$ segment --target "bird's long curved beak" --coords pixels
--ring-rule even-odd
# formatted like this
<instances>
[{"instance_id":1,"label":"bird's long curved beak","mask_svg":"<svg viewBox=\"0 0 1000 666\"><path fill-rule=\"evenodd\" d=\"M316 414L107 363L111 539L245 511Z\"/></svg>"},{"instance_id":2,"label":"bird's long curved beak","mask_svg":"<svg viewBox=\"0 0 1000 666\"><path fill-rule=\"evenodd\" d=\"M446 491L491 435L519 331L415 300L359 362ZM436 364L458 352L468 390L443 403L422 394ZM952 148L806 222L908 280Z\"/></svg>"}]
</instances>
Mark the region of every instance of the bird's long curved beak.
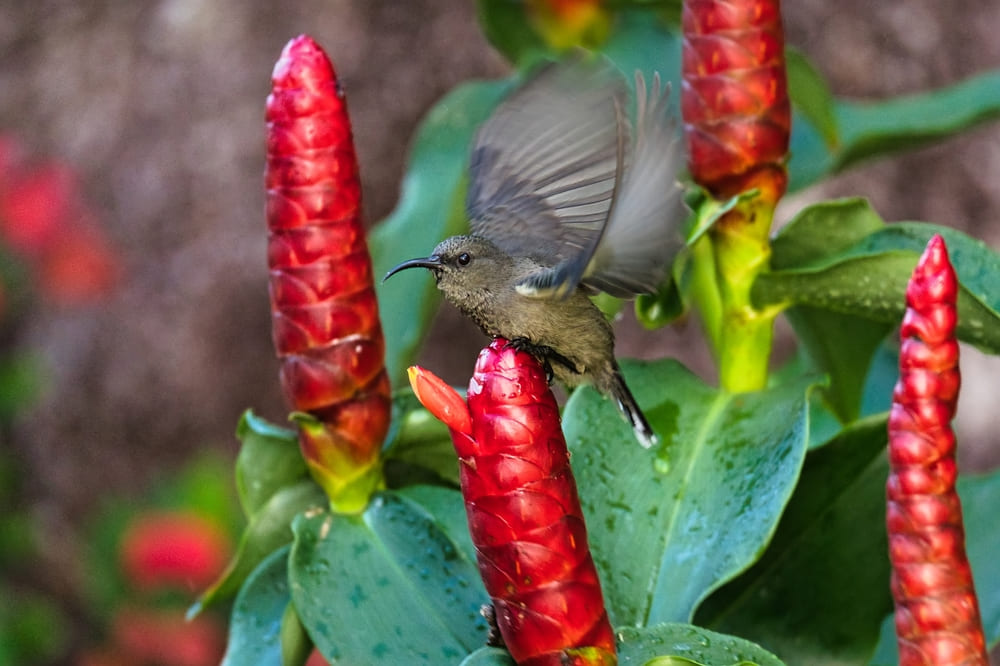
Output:
<instances>
[{"instance_id":1,"label":"bird's long curved beak","mask_svg":"<svg viewBox=\"0 0 1000 666\"><path fill-rule=\"evenodd\" d=\"M443 265L440 258L437 254L424 258L417 258L402 262L393 268L383 277L383 283L390 277L399 272L406 269L419 267L431 269L439 268Z\"/></svg>"}]
</instances>

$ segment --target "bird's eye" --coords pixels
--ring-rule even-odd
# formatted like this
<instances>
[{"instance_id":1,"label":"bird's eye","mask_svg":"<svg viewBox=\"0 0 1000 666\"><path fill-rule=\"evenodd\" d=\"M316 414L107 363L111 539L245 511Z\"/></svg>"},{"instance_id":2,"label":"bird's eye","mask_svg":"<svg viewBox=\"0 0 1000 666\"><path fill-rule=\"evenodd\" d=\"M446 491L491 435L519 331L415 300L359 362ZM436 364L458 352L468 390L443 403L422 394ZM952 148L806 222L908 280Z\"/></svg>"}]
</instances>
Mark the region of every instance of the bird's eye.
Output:
<instances>
[{"instance_id":1,"label":"bird's eye","mask_svg":"<svg viewBox=\"0 0 1000 666\"><path fill-rule=\"evenodd\" d=\"M471 262L472 258L470 254L466 253L461 253L457 258L457 263L461 266L467 266Z\"/></svg>"}]
</instances>

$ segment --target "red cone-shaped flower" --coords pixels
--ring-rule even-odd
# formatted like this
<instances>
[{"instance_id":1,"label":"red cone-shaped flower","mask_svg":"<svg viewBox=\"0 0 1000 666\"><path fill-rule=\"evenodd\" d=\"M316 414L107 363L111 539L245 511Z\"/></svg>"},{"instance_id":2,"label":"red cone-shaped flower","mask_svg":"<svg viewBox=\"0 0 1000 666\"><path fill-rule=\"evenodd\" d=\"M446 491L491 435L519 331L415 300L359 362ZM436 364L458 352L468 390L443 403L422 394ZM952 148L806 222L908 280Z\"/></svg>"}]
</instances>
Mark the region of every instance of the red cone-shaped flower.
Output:
<instances>
[{"instance_id":1,"label":"red cone-shaped flower","mask_svg":"<svg viewBox=\"0 0 1000 666\"><path fill-rule=\"evenodd\" d=\"M887 517L896 626L901 666L988 665L988 660L971 570L966 554L960 501L956 491L955 437L950 425L955 410L959 388L958 345L955 335L958 283L941 236L933 237L919 261L907 288L907 308L901 329L900 378L894 390L889 422L890 475L887 486Z\"/></svg>"},{"instance_id":2,"label":"red cone-shaped flower","mask_svg":"<svg viewBox=\"0 0 1000 666\"><path fill-rule=\"evenodd\" d=\"M685 0L683 7L683 65L682 109L689 150L689 165L693 179L719 198L726 198L755 187L761 189L761 196L773 204L784 192L787 181L784 163L789 141L790 112L783 50L784 41L778 0Z\"/></svg>"},{"instance_id":3,"label":"red cone-shaped flower","mask_svg":"<svg viewBox=\"0 0 1000 666\"><path fill-rule=\"evenodd\" d=\"M541 367L531 355L505 347L506 341L498 338L480 354L468 392L468 410L455 392L436 376L419 368L410 368L410 382L422 404L450 427L460 462L461 483L470 529L485 587L493 600L498 628L510 653L520 666L608 665L617 663L614 636L604 605L599 579L588 547L586 530L556 403Z\"/></svg>"},{"instance_id":4,"label":"red cone-shaped flower","mask_svg":"<svg viewBox=\"0 0 1000 666\"><path fill-rule=\"evenodd\" d=\"M334 507L346 511L359 511L380 481L379 452L388 427L390 415L389 383L384 367L384 347L368 251L361 219L359 175L345 100L328 57L311 38L302 35L288 43L274 69L271 94L267 100L267 216L269 228L268 254L274 345L282 361L281 376L283 389L294 409L310 414L299 418L301 448L314 477L326 490Z\"/></svg>"}]
</instances>

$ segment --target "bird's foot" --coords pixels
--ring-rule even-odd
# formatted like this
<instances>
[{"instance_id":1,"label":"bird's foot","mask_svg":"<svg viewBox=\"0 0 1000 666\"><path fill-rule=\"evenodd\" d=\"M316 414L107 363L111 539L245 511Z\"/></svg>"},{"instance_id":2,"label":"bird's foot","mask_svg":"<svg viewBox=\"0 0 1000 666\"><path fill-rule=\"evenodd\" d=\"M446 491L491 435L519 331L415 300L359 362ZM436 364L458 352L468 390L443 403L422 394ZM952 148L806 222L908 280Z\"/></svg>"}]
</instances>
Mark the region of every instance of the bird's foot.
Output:
<instances>
[{"instance_id":1,"label":"bird's foot","mask_svg":"<svg viewBox=\"0 0 1000 666\"><path fill-rule=\"evenodd\" d=\"M579 371L574 363L564 356L548 346L535 344L526 338L515 338L510 340L506 343L505 347L528 353L535 357L543 366L546 376L547 382L552 383L554 376L552 368L552 362L558 363L573 373L579 374Z\"/></svg>"}]
</instances>

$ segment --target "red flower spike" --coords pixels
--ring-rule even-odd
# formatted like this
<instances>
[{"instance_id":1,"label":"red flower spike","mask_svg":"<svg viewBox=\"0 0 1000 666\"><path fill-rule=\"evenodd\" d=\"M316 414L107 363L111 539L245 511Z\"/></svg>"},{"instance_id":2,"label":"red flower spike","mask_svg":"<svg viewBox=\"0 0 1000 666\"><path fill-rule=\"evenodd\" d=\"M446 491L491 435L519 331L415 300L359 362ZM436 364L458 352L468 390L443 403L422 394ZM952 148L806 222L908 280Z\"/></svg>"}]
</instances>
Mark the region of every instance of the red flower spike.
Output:
<instances>
[{"instance_id":1,"label":"red flower spike","mask_svg":"<svg viewBox=\"0 0 1000 666\"><path fill-rule=\"evenodd\" d=\"M598 576L587 543L586 530L557 407L542 368L531 355L506 347L506 340L496 339L480 354L468 392L468 409L453 390L426 369L410 368L410 383L423 405L449 426L460 463L460 477L470 530L484 584L493 601L498 627L513 658L520 666L616 665L615 639L604 605Z\"/></svg>"},{"instance_id":2,"label":"red flower spike","mask_svg":"<svg viewBox=\"0 0 1000 666\"><path fill-rule=\"evenodd\" d=\"M761 197L773 204L783 194L787 184L784 162L788 149L791 113L788 95L783 51L784 39L778 0L686 0L683 4L682 112L689 151L689 166L693 179L719 198L726 198L755 187L761 189Z\"/></svg>"},{"instance_id":3,"label":"red flower spike","mask_svg":"<svg viewBox=\"0 0 1000 666\"><path fill-rule=\"evenodd\" d=\"M960 382L955 334L958 283L942 237L935 235L919 260L906 290L907 308L901 329L900 378L894 390L889 422L890 475L887 484L887 522L897 636L901 666L960 664L987 666L988 660L972 575L964 545L965 540L960 501L956 491L955 438L951 428Z\"/></svg>"},{"instance_id":4,"label":"red flower spike","mask_svg":"<svg viewBox=\"0 0 1000 666\"><path fill-rule=\"evenodd\" d=\"M297 417L303 454L313 474L338 510L354 512L364 507L371 492L380 484L379 452L389 424L391 407L389 384L384 365L384 345L367 246L361 219L361 189L346 102L327 54L305 34L288 42L275 66L266 106L268 255L273 341L282 364L281 377L284 393L294 409L310 415Z\"/></svg>"}]
</instances>

